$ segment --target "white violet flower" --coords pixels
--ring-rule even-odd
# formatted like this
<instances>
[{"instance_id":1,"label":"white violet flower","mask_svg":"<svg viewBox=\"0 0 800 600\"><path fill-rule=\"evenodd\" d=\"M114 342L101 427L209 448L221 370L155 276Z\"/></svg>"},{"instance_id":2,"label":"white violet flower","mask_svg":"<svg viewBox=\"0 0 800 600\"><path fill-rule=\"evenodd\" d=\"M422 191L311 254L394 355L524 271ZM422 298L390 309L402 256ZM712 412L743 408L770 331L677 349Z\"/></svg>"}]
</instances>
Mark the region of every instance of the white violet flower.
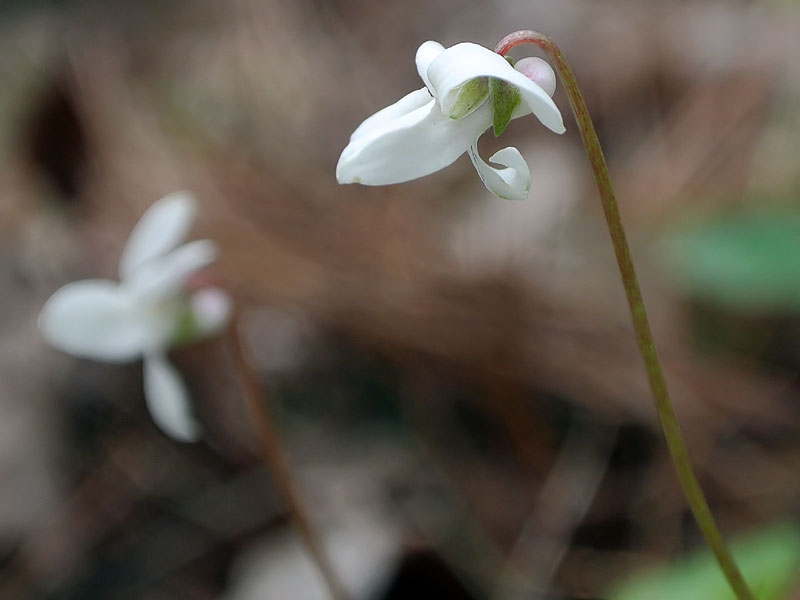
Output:
<instances>
[{"instance_id":1,"label":"white violet flower","mask_svg":"<svg viewBox=\"0 0 800 600\"><path fill-rule=\"evenodd\" d=\"M232 301L224 291L214 288L189 289L190 278L215 260L216 248L211 240L199 240L180 245L188 233L196 212L195 200L187 192L177 192L162 198L147 210L133 230L123 250L119 265L120 282L96 279L69 283L54 293L46 303L39 317L39 328L46 341L55 348L76 356L115 363L144 358L144 389L147 406L156 424L169 436L183 442L199 439L201 428L191 408L188 392L181 378L166 357L168 349L174 345L217 333L226 325L231 313Z\"/></svg>"},{"instance_id":2,"label":"white violet flower","mask_svg":"<svg viewBox=\"0 0 800 600\"><path fill-rule=\"evenodd\" d=\"M515 147L505 147L488 159L504 168L491 167L478 155L477 140L492 125L496 136L502 133L510 120L532 113L547 127L558 134L565 131L561 114L551 97L555 89L555 73L546 61L533 57L522 59L514 66L505 58L488 49L472 43L461 43L446 49L438 42L428 41L420 46L416 54L416 67L426 86L409 94L365 120L353 133L337 164L336 176L339 183L360 183L366 185L381 185L404 182L430 174L451 164L466 151L487 189L501 198L522 200L527 197L531 183L529 167Z\"/></svg>"}]
</instances>

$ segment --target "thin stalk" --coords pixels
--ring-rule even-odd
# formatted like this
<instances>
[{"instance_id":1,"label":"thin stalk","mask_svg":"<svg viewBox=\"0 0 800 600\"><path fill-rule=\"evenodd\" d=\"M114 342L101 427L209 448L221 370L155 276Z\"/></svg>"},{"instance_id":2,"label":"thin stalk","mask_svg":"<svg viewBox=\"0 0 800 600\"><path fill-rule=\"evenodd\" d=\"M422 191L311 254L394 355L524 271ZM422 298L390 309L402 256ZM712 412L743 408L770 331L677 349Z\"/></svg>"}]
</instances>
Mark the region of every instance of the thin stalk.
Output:
<instances>
[{"instance_id":1,"label":"thin stalk","mask_svg":"<svg viewBox=\"0 0 800 600\"><path fill-rule=\"evenodd\" d=\"M243 385L243 390L262 448L262 460L272 476L278 493L289 514L293 524L305 543L327 586L333 600L348 600L348 595L336 574L324 550L323 545L306 511L294 486L287 460L281 446L274 421L268 409L267 403L242 340L237 316L235 314L227 332L232 356Z\"/></svg>"},{"instance_id":2,"label":"thin stalk","mask_svg":"<svg viewBox=\"0 0 800 600\"><path fill-rule=\"evenodd\" d=\"M511 33L498 43L494 51L504 56L515 46L525 43L534 44L544 51L552 61L563 85L576 120L601 198L602 204L631 314L640 352L644 360L651 390L659 418L681 487L695 519L729 584L739 600L755 600L715 522L691 464L681 430L671 403L665 380L657 354L621 219L604 156L592 121L572 70L558 46L546 35L530 30Z\"/></svg>"}]
</instances>

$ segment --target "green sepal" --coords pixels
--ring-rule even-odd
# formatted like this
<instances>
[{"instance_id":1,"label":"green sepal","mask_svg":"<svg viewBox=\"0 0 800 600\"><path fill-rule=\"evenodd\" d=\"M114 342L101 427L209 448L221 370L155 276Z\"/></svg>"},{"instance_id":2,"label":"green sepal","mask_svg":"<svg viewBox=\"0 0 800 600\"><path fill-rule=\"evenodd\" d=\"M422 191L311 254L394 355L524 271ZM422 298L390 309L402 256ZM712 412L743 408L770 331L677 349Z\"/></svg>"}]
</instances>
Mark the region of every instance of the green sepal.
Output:
<instances>
[{"instance_id":1,"label":"green sepal","mask_svg":"<svg viewBox=\"0 0 800 600\"><path fill-rule=\"evenodd\" d=\"M505 81L495 78L489 78L488 88L490 97L492 102L493 118L493 129L495 137L499 136L506 128L510 122L513 112L521 102L521 95L518 89Z\"/></svg>"},{"instance_id":2,"label":"green sepal","mask_svg":"<svg viewBox=\"0 0 800 600\"><path fill-rule=\"evenodd\" d=\"M478 107L485 101L489 94L489 89L488 78L484 77L479 77L469 81L459 89L456 101L453 105L449 115L450 118L456 120L466 116Z\"/></svg>"},{"instance_id":3,"label":"green sepal","mask_svg":"<svg viewBox=\"0 0 800 600\"><path fill-rule=\"evenodd\" d=\"M181 346L191 342L195 340L199 337L198 333L199 329L197 321L188 301L184 307L183 307L170 337L170 345L174 347Z\"/></svg>"}]
</instances>

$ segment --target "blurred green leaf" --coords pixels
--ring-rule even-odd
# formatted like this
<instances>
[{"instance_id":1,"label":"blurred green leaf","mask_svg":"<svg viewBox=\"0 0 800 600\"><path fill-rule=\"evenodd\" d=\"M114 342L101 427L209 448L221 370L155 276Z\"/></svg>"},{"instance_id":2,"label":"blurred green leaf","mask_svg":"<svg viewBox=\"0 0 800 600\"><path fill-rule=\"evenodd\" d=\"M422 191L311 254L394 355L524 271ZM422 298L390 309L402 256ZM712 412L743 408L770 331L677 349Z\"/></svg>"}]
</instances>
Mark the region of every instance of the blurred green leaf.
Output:
<instances>
[{"instance_id":1,"label":"blurred green leaf","mask_svg":"<svg viewBox=\"0 0 800 600\"><path fill-rule=\"evenodd\" d=\"M800 311L800 212L788 209L775 209L761 212L741 212L686 224L670 232L665 239L665 256L669 267L677 282L693 295L734 309L756 311Z\"/></svg>"},{"instance_id":2,"label":"blurred green leaf","mask_svg":"<svg viewBox=\"0 0 800 600\"><path fill-rule=\"evenodd\" d=\"M794 524L781 524L737 540L731 547L744 576L758 600L787 600L800 582L800 529ZM701 551L679 560L669 567L634 575L611 591L607 596L609 600L736 600L709 551Z\"/></svg>"}]
</instances>

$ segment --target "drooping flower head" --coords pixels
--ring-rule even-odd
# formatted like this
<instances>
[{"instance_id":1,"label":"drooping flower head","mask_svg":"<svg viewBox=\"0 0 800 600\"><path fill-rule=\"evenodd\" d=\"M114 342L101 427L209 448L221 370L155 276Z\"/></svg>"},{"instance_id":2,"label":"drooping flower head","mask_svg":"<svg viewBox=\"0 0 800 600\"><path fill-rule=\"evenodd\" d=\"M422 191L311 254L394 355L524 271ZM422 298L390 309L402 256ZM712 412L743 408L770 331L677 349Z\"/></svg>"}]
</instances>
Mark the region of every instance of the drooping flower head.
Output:
<instances>
[{"instance_id":1,"label":"drooping flower head","mask_svg":"<svg viewBox=\"0 0 800 600\"><path fill-rule=\"evenodd\" d=\"M502 56L473 43L461 43L446 49L438 42L428 41L419 46L416 56L417 69L425 85L368 118L354 131L338 162L336 174L339 183L360 183L366 185L381 185L404 182L430 174L451 164L466 151L487 189L501 198L522 199L527 197L531 185L530 170L516 147L505 147L488 159L503 168L490 166L478 155L477 140L491 125L498 136L511 120L532 113L547 127L558 134L565 131L561 115L551 97L555 89L555 75L549 64L538 58L521 59L515 67Z\"/></svg>"},{"instance_id":2,"label":"drooping flower head","mask_svg":"<svg viewBox=\"0 0 800 600\"><path fill-rule=\"evenodd\" d=\"M76 356L114 363L144 359L144 390L148 408L156 424L171 437L183 441L194 441L200 436L201 429L194 415L184 383L165 355L170 347L219 332L229 320L232 304L230 297L222 290L211 287L192 289L191 278L216 259L216 246L209 240L198 240L181 245L190 228L196 212L195 199L185 191L163 197L147 210L133 230L123 250L119 265L119 282L107 280L87 280L70 283L55 292L46 303L39 317L39 328L46 341L55 348Z\"/></svg>"}]
</instances>

